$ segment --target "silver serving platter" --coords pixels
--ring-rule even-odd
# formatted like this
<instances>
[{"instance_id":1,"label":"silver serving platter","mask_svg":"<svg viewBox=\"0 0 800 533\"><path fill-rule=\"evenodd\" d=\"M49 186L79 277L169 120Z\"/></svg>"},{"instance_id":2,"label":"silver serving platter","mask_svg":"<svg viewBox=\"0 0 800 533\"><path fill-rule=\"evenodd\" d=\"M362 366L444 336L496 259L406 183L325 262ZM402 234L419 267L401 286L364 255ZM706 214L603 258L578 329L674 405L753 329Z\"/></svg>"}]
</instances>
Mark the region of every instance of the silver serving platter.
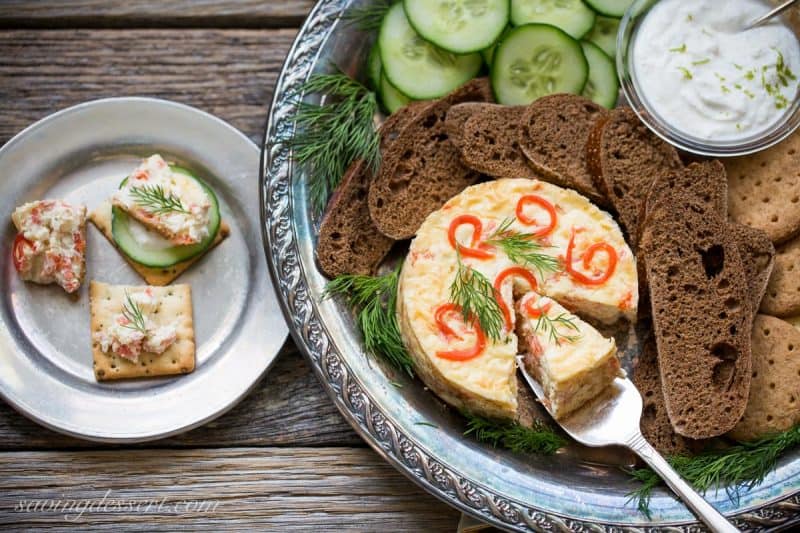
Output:
<instances>
[{"instance_id":1,"label":"silver serving platter","mask_svg":"<svg viewBox=\"0 0 800 533\"><path fill-rule=\"evenodd\" d=\"M339 18L345 9L359 0L320 0L313 9L289 53L277 84L268 122L262 159L262 208L264 242L283 309L296 342L337 407L360 435L388 462L434 496L480 520L511 530L648 531L666 527L677 532L703 530L691 514L664 490L656 490L651 501L652 520L647 520L628 500L627 493L637 486L619 469L631 459L618 449L592 450L572 445L555 456L517 455L463 437L464 421L425 389L421 382L411 379L365 354L358 330L345 306L321 297L326 280L315 265L314 252L318 220L311 213L304 173L293 165L289 149L278 140L293 134L296 90L312 72L329 71L334 63L351 75L359 75L374 37L357 31ZM725 514L736 514L735 522L740 528L753 531L784 528L800 522L800 449L782 456L776 469L756 488L741 491L737 501L728 498L724 489L706 495Z\"/></svg>"},{"instance_id":2,"label":"silver serving platter","mask_svg":"<svg viewBox=\"0 0 800 533\"><path fill-rule=\"evenodd\" d=\"M178 103L146 98L117 98L89 102L56 113L23 130L0 150L0 396L26 416L54 430L88 439L111 442L131 442L160 438L191 429L225 412L247 393L274 360L288 332L279 312L260 242L256 195L259 149L235 128L206 113ZM16 231L9 218L15 206L38 199L59 198L87 205L90 211L110 195L141 158L155 152L192 170L209 183L219 198L222 217L231 227L231 235L177 280L192 286L197 353L196 370L188 375L101 383L96 382L93 374L89 319L88 281L92 279L115 284L146 284L93 225L87 227L87 278L76 297L72 297L56 286L42 286L20 281L11 262L11 248Z\"/></svg>"}]
</instances>

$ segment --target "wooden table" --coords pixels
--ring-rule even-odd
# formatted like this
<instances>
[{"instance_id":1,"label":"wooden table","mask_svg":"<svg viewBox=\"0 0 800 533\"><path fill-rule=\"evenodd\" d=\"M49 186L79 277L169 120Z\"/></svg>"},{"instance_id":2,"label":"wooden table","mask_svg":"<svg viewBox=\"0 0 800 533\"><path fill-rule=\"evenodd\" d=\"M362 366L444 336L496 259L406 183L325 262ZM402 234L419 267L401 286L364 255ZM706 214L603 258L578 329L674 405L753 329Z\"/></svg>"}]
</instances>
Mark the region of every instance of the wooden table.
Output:
<instances>
[{"instance_id":1,"label":"wooden table","mask_svg":"<svg viewBox=\"0 0 800 533\"><path fill-rule=\"evenodd\" d=\"M291 341L287 341L275 366L240 405L212 423L180 436L137 446L117 447L71 439L35 425L0 401L0 528L131 529L219 529L225 526L247 529L294 527L300 529L349 527L364 530L456 530L458 513L422 491L378 457L351 429L330 401ZM309 0L268 1L264 0L37 0L0 0L0 146L25 126L53 112L86 100L115 96L155 96L188 104L222 117L260 144L274 83L290 44L313 2Z\"/></svg>"}]
</instances>

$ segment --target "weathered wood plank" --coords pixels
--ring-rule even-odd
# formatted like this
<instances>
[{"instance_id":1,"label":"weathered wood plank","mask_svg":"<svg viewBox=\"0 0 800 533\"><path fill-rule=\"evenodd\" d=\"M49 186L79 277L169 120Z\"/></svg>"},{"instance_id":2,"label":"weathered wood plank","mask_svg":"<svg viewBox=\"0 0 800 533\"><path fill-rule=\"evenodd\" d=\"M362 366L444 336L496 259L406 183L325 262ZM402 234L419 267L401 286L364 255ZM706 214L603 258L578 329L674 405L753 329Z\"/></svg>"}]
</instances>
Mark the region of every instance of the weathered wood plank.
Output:
<instances>
[{"instance_id":1,"label":"weathered wood plank","mask_svg":"<svg viewBox=\"0 0 800 533\"><path fill-rule=\"evenodd\" d=\"M277 30L129 30L124 32L105 30L0 31L0 117L0 145L23 127L55 111L90 99L119 96L150 96L170 99L198 107L230 122L256 142L260 143L275 80L296 33L294 29Z\"/></svg>"},{"instance_id":2,"label":"weathered wood plank","mask_svg":"<svg viewBox=\"0 0 800 533\"><path fill-rule=\"evenodd\" d=\"M234 27L241 28L298 27L314 4L314 0L285 0L280 2L257 0L129 0L125 2L102 0L2 0L0 4L0 28L42 28L167 27Z\"/></svg>"},{"instance_id":3,"label":"weathered wood plank","mask_svg":"<svg viewBox=\"0 0 800 533\"><path fill-rule=\"evenodd\" d=\"M105 530L153 529L220 529L224 526L260 530L268 528L311 530L318 528L325 530L356 529L364 531L454 531L458 522L458 513L422 492L370 450L331 448L243 448L239 449L153 450L86 452L25 452L0 454L0 529L11 528L83 529L89 526Z\"/></svg>"},{"instance_id":4,"label":"weathered wood plank","mask_svg":"<svg viewBox=\"0 0 800 533\"><path fill-rule=\"evenodd\" d=\"M188 433L153 443L144 443L142 447L160 446L165 447L284 446L366 446L343 418L328 397L291 341L287 341L283 351L269 373L242 402L220 418ZM14 411L0 400L0 450L18 450L110 447L106 445L68 437L43 428Z\"/></svg>"}]
</instances>

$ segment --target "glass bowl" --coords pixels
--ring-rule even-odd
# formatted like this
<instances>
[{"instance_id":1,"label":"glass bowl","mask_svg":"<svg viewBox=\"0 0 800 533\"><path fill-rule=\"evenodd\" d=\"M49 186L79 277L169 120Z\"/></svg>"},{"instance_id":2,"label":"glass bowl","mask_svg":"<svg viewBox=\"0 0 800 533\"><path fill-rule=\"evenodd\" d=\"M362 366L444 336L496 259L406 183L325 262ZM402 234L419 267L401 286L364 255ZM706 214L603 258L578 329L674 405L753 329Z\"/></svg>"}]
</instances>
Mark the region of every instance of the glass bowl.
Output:
<instances>
[{"instance_id":1,"label":"glass bowl","mask_svg":"<svg viewBox=\"0 0 800 533\"><path fill-rule=\"evenodd\" d=\"M643 94L633 66L633 45L642 22L650 10L659 0L635 0L622 19L617 38L617 70L623 94L639 118L657 135L677 148L695 154L714 157L729 157L746 155L761 151L778 143L794 132L800 125L800 90L788 107L783 116L770 127L751 136L732 139L707 139L693 136L675 128L656 112L652 108ZM785 19L786 24L797 34L798 28Z\"/></svg>"}]
</instances>

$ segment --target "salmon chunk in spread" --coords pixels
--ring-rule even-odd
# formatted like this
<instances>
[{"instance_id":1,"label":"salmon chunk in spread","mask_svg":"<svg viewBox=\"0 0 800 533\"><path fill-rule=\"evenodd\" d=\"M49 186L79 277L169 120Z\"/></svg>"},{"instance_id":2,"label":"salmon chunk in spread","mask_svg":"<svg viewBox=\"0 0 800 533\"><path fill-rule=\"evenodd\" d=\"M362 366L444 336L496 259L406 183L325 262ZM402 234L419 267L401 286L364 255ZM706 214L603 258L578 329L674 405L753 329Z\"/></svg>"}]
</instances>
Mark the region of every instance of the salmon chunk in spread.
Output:
<instances>
[{"instance_id":1,"label":"salmon chunk in spread","mask_svg":"<svg viewBox=\"0 0 800 533\"><path fill-rule=\"evenodd\" d=\"M74 293L79 289L85 275L86 227L87 210L85 206L74 206L61 200L42 200L24 204L16 209L12 215L12 220L18 231L12 250L14 266L22 279L40 284L58 283L67 293Z\"/></svg>"}]
</instances>

